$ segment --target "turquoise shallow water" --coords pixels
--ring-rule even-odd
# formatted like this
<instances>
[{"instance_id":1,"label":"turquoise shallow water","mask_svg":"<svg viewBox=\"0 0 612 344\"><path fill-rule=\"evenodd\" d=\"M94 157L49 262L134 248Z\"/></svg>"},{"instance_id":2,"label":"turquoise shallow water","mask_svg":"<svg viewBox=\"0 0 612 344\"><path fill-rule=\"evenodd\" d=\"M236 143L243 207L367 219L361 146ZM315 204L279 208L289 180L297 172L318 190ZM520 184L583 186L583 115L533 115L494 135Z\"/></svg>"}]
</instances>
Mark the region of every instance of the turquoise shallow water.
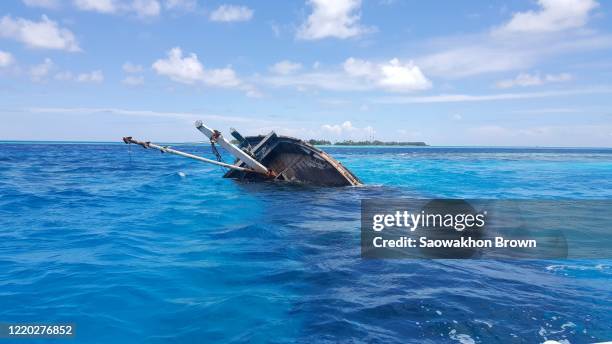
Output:
<instances>
[{"instance_id":1,"label":"turquoise shallow water","mask_svg":"<svg viewBox=\"0 0 612 344\"><path fill-rule=\"evenodd\" d=\"M0 143L0 321L69 322L77 324L76 342L156 343L249 342L505 342L542 342L546 339L566 339L576 344L612 339L612 262L608 260L516 261L395 260L366 261L359 258L359 201L371 197L437 197L527 199L612 199L612 149L583 149L352 147L325 148L367 183L365 187L328 189L272 184L243 184L221 178L219 168L139 148L108 144L50 145ZM211 157L208 147L183 146L187 150Z\"/></svg>"}]
</instances>

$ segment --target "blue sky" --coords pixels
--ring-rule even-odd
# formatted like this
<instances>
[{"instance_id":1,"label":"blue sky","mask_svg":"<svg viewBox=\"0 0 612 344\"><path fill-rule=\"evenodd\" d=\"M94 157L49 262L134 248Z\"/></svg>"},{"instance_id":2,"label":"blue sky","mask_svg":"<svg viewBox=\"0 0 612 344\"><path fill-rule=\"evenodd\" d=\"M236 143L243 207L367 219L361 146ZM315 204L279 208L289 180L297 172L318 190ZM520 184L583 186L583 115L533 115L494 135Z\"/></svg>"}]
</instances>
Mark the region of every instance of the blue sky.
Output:
<instances>
[{"instance_id":1,"label":"blue sky","mask_svg":"<svg viewBox=\"0 0 612 344\"><path fill-rule=\"evenodd\" d=\"M303 138L425 141L434 145L612 146L612 26L610 2L585 0L491 1L405 1L397 0L277 1L243 2L180 0L27 0L3 2L0 14L0 140L63 140L116 141L126 135L154 141L194 141L203 139L192 123L196 118L224 132L233 126L246 135L273 131Z\"/></svg>"}]
</instances>

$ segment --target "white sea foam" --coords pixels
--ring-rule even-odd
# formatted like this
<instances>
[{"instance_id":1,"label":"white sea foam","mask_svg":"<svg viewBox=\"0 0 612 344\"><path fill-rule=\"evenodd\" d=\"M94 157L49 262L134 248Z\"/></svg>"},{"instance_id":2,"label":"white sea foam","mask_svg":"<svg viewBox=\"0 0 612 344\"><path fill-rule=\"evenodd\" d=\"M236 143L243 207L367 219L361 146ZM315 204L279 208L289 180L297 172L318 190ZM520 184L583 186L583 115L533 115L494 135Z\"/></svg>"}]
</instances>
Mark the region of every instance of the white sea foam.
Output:
<instances>
[{"instance_id":1,"label":"white sea foam","mask_svg":"<svg viewBox=\"0 0 612 344\"><path fill-rule=\"evenodd\" d=\"M570 321L562 324L559 330L547 329L541 326L538 334L545 339L544 344L567 344L571 343L566 339L556 340L548 339L548 337L553 336L558 336L567 330L570 330L576 327L576 324ZM551 328L553 325L546 323L545 326Z\"/></svg>"},{"instance_id":2,"label":"white sea foam","mask_svg":"<svg viewBox=\"0 0 612 344\"><path fill-rule=\"evenodd\" d=\"M480 323L485 325L489 327L487 328L492 328L493 326L490 322L484 321L486 320L475 319L474 322L476 323Z\"/></svg>"},{"instance_id":3,"label":"white sea foam","mask_svg":"<svg viewBox=\"0 0 612 344\"><path fill-rule=\"evenodd\" d=\"M457 331L454 329L449 332L449 338L453 340L455 340L462 344L475 344L475 342L473 338L466 334L457 334Z\"/></svg>"},{"instance_id":4,"label":"white sea foam","mask_svg":"<svg viewBox=\"0 0 612 344\"><path fill-rule=\"evenodd\" d=\"M546 270L555 272L560 271L568 271L572 270L577 271L603 271L610 272L610 266L605 264L587 265L569 265L559 264L557 265L550 265L546 267Z\"/></svg>"},{"instance_id":5,"label":"white sea foam","mask_svg":"<svg viewBox=\"0 0 612 344\"><path fill-rule=\"evenodd\" d=\"M576 323L575 325L572 321L566 323L561 326L561 329L564 330L568 328L572 328L576 327Z\"/></svg>"}]
</instances>

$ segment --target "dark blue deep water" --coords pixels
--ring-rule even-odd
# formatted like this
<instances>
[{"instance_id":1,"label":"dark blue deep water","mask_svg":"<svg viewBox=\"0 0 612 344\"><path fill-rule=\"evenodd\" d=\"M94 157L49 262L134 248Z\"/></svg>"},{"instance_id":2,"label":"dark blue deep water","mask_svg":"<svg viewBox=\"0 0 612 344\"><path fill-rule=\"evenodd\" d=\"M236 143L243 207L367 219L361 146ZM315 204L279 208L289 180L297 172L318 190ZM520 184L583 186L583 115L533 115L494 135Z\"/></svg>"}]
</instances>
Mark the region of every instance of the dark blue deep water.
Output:
<instances>
[{"instance_id":1,"label":"dark blue deep water","mask_svg":"<svg viewBox=\"0 0 612 344\"><path fill-rule=\"evenodd\" d=\"M360 199L375 197L432 197L542 199L612 199L612 149L381 148L325 148L366 182L366 187L329 189L273 184L244 184L221 178L220 168L181 158L118 144L0 144L0 322L69 322L77 324L75 343L337 342L442 343L539 343L549 339L581 343L612 340L612 260L504 261L468 260L361 260L359 247ZM183 146L186 150L212 157L209 147Z\"/></svg>"}]
</instances>

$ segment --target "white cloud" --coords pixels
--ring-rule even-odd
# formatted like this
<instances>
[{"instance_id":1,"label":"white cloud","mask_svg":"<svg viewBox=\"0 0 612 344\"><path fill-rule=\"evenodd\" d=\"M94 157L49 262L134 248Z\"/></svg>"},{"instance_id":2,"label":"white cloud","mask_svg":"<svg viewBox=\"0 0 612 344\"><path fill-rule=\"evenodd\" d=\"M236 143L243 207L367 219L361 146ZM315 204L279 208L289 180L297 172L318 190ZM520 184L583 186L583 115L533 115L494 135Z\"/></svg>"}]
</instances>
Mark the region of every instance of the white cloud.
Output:
<instances>
[{"instance_id":1,"label":"white cloud","mask_svg":"<svg viewBox=\"0 0 612 344\"><path fill-rule=\"evenodd\" d=\"M427 96L403 97L380 97L372 99L372 102L383 104L403 104L426 103L471 102L492 101L505 100L515 100L541 98L556 97L576 95L587 94L612 94L612 88L593 88L591 89L582 89L558 91L531 92L529 93L507 93L483 95L451 94L446 94Z\"/></svg>"},{"instance_id":2,"label":"white cloud","mask_svg":"<svg viewBox=\"0 0 612 344\"><path fill-rule=\"evenodd\" d=\"M101 70L95 70L93 71L84 73L76 74L76 75L69 71L63 71L56 74L55 77L56 80L65 81L73 81L83 83L100 83L104 81L104 76Z\"/></svg>"},{"instance_id":3,"label":"white cloud","mask_svg":"<svg viewBox=\"0 0 612 344\"><path fill-rule=\"evenodd\" d=\"M542 78L538 75L533 75L526 73L520 73L516 78L512 79L502 80L496 83L497 88L510 88L516 86L523 86L521 87L530 86L540 85L543 83Z\"/></svg>"},{"instance_id":4,"label":"white cloud","mask_svg":"<svg viewBox=\"0 0 612 344\"><path fill-rule=\"evenodd\" d=\"M536 55L533 50L526 47L522 44L515 46L510 41L500 42L492 41L486 36L475 39L469 42L448 42L441 50L417 59L418 63L427 73L446 78L457 78L486 73L505 71L526 68L532 65L536 59Z\"/></svg>"},{"instance_id":5,"label":"white cloud","mask_svg":"<svg viewBox=\"0 0 612 344\"><path fill-rule=\"evenodd\" d=\"M323 125L322 128L323 129L334 134L338 135L342 134L343 131L349 131L354 129L351 122L350 121L346 121L341 124L336 124L332 125L328 124Z\"/></svg>"},{"instance_id":6,"label":"white cloud","mask_svg":"<svg viewBox=\"0 0 612 344\"><path fill-rule=\"evenodd\" d=\"M154 17L159 15L161 10L160 3L156 0L134 0L132 4L132 11L136 13L137 16L142 17Z\"/></svg>"},{"instance_id":7,"label":"white cloud","mask_svg":"<svg viewBox=\"0 0 612 344\"><path fill-rule=\"evenodd\" d=\"M270 22L270 27L273 32L275 37L277 37L277 38L281 36L281 29L279 25L273 22L271 24Z\"/></svg>"},{"instance_id":8,"label":"white cloud","mask_svg":"<svg viewBox=\"0 0 612 344\"><path fill-rule=\"evenodd\" d=\"M197 5L197 1L195 0L166 0L165 2L165 6L167 9L174 10L178 10L191 11L196 9Z\"/></svg>"},{"instance_id":9,"label":"white cloud","mask_svg":"<svg viewBox=\"0 0 612 344\"><path fill-rule=\"evenodd\" d=\"M343 66L346 73L352 77L363 78L373 83L382 88L397 91L409 91L422 90L431 88L431 83L424 75L418 67L411 61L407 63L402 63L396 58L384 63L375 63L368 61L353 58L349 58L345 62Z\"/></svg>"},{"instance_id":10,"label":"white cloud","mask_svg":"<svg viewBox=\"0 0 612 344\"><path fill-rule=\"evenodd\" d=\"M84 107L86 108L70 107L34 107L24 109L25 111L33 113L47 113L68 114L79 113L77 114L86 113L105 113L125 115L144 116L151 116L168 117L172 118L181 117L194 118L199 115L195 113L175 112L163 112L147 110L139 110L116 108L92 108Z\"/></svg>"},{"instance_id":11,"label":"white cloud","mask_svg":"<svg viewBox=\"0 0 612 344\"><path fill-rule=\"evenodd\" d=\"M158 0L134 0L130 1L106 0L74 0L74 5L80 10L97 12L106 14L125 13L133 13L140 17L154 17L159 15L161 11L161 6Z\"/></svg>"},{"instance_id":12,"label":"white cloud","mask_svg":"<svg viewBox=\"0 0 612 344\"><path fill-rule=\"evenodd\" d=\"M522 12L515 13L510 21L496 30L495 33L533 33L552 32L583 27L588 21L590 12L598 6L597 2L593 0L538 0L539 10Z\"/></svg>"},{"instance_id":13,"label":"white cloud","mask_svg":"<svg viewBox=\"0 0 612 344\"><path fill-rule=\"evenodd\" d=\"M21 18L14 19L10 16L4 16L0 21L0 36L13 39L21 42L32 48L51 49L65 50L73 52L80 51L78 44L72 32L67 29L59 27L55 21L49 20L47 16L43 15L40 22L36 22Z\"/></svg>"},{"instance_id":14,"label":"white cloud","mask_svg":"<svg viewBox=\"0 0 612 344\"><path fill-rule=\"evenodd\" d=\"M105 107L96 108L82 107L84 108L74 107L31 107L22 110L31 113L40 113L59 114L63 115L68 114L83 114L102 113L123 115L132 116L157 117L178 118L183 118L191 120L199 119L203 119L225 123L229 122L238 123L254 124L254 123L270 125L278 125L279 120L267 120L255 117L241 116L229 116L218 114L211 114L187 112L168 112L139 109L129 109Z\"/></svg>"},{"instance_id":15,"label":"white cloud","mask_svg":"<svg viewBox=\"0 0 612 344\"><path fill-rule=\"evenodd\" d=\"M222 22L228 22L249 21L253 16L253 10L245 6L227 5L221 5L210 14L209 18L211 21Z\"/></svg>"},{"instance_id":16,"label":"white cloud","mask_svg":"<svg viewBox=\"0 0 612 344\"><path fill-rule=\"evenodd\" d=\"M196 54L192 53L184 57L182 51L178 46L168 51L166 59L159 59L153 63L152 67L159 75L163 75L168 77L174 81L186 84L191 84L202 83L209 86L227 88L237 88L243 90L248 96L255 97L260 95L258 91L251 85L243 83L238 77L233 69L228 67L217 69L205 69L199 60Z\"/></svg>"},{"instance_id":17,"label":"white cloud","mask_svg":"<svg viewBox=\"0 0 612 344\"><path fill-rule=\"evenodd\" d=\"M547 74L544 78L545 82L562 82L569 81L573 79L572 75L568 73L561 73L559 74Z\"/></svg>"},{"instance_id":18,"label":"white cloud","mask_svg":"<svg viewBox=\"0 0 612 344\"><path fill-rule=\"evenodd\" d=\"M126 76L122 81L123 84L131 86L136 86L144 84L144 77L140 75L133 75L135 74L142 73L144 69L141 65L135 64L128 62L123 63L122 68L125 73L132 74Z\"/></svg>"},{"instance_id":19,"label":"white cloud","mask_svg":"<svg viewBox=\"0 0 612 344\"><path fill-rule=\"evenodd\" d=\"M287 75L279 74L263 78L263 82L276 86L292 86L302 89L309 87L337 91L362 91L379 89L396 92L406 92L429 89L432 84L412 61L404 63L394 58L387 62L374 62L350 57L346 60L338 71L338 69L324 71L317 65L314 72Z\"/></svg>"},{"instance_id":20,"label":"white cloud","mask_svg":"<svg viewBox=\"0 0 612 344\"><path fill-rule=\"evenodd\" d=\"M309 88L313 88L334 91L364 91L372 88L362 82L355 82L356 80L349 77L344 72L332 71L326 72L312 72L290 75L273 75L262 78L262 82L278 87L294 87L301 91L305 91Z\"/></svg>"},{"instance_id":21,"label":"white cloud","mask_svg":"<svg viewBox=\"0 0 612 344\"><path fill-rule=\"evenodd\" d=\"M612 36L582 29L588 22L590 11L598 5L593 0L540 0L540 11L529 11L516 13L508 23L479 34L469 35L462 35L432 40L429 44L430 53L415 59L418 64L427 74L444 78L459 78L487 73L513 71L531 68L539 62L556 55L603 49L612 47Z\"/></svg>"},{"instance_id":22,"label":"white cloud","mask_svg":"<svg viewBox=\"0 0 612 344\"><path fill-rule=\"evenodd\" d=\"M168 51L166 59L159 59L153 63L152 68L159 74L169 77L171 80L183 83L190 84L203 80L204 76L204 69L202 65L199 61L196 54L192 53L188 56L184 57L182 51L178 46Z\"/></svg>"},{"instance_id":23,"label":"white cloud","mask_svg":"<svg viewBox=\"0 0 612 344\"><path fill-rule=\"evenodd\" d=\"M340 124L325 124L321 126L322 130L331 134L337 137L342 137L362 139L369 139L373 134L374 136L375 130L371 126L367 126L362 128L356 127L349 121L346 121Z\"/></svg>"},{"instance_id":24,"label":"white cloud","mask_svg":"<svg viewBox=\"0 0 612 344\"><path fill-rule=\"evenodd\" d=\"M610 125L606 123L596 123L598 124L546 125L533 125L525 127L505 125L486 125L467 128L466 133L463 137L468 140L477 139L480 143L485 142L489 145L509 145L513 146L520 145L545 146L554 147L558 146L573 147L585 146L598 147L609 147L612 143L612 139L608 134L611 129ZM480 144L475 141L462 143L471 145Z\"/></svg>"},{"instance_id":25,"label":"white cloud","mask_svg":"<svg viewBox=\"0 0 612 344\"><path fill-rule=\"evenodd\" d=\"M46 58L43 63L33 66L30 68L29 73L33 81L39 82L45 79L50 72L54 67L54 64L51 59L47 58Z\"/></svg>"},{"instance_id":26,"label":"white cloud","mask_svg":"<svg viewBox=\"0 0 612 344\"><path fill-rule=\"evenodd\" d=\"M531 86L535 86L542 85L546 83L552 83L563 82L567 81L572 80L572 76L568 73L554 74L549 74L542 76L538 73L535 74L521 73L513 79L508 79L497 82L496 85L499 88L509 88L517 86L524 87Z\"/></svg>"},{"instance_id":27,"label":"white cloud","mask_svg":"<svg viewBox=\"0 0 612 344\"><path fill-rule=\"evenodd\" d=\"M309 2L313 9L313 11L299 29L297 33L297 38L308 40L316 40L330 37L342 39L359 36L372 30L373 29L361 26L359 22L360 18L360 12L361 0L310 0Z\"/></svg>"},{"instance_id":28,"label":"white cloud","mask_svg":"<svg viewBox=\"0 0 612 344\"><path fill-rule=\"evenodd\" d=\"M270 71L276 74L286 75L291 74L296 72L302 68L302 66L300 63L292 62L288 60L284 60L277 63L270 67Z\"/></svg>"},{"instance_id":29,"label":"white cloud","mask_svg":"<svg viewBox=\"0 0 612 344\"><path fill-rule=\"evenodd\" d=\"M134 64L128 61L129 62L125 62L122 66L122 69L127 73L139 73L143 71L143 67L140 65Z\"/></svg>"},{"instance_id":30,"label":"white cloud","mask_svg":"<svg viewBox=\"0 0 612 344\"><path fill-rule=\"evenodd\" d=\"M240 86L240 88L244 91L245 91L246 96L252 98L259 98L263 97L263 94L255 87L251 85L247 84Z\"/></svg>"},{"instance_id":31,"label":"white cloud","mask_svg":"<svg viewBox=\"0 0 612 344\"><path fill-rule=\"evenodd\" d=\"M527 114L551 114L572 113L578 113L582 112L583 113L597 111L592 109L584 108L576 108L559 107L555 108L537 108L533 109L517 110L511 111L512 113Z\"/></svg>"},{"instance_id":32,"label":"white cloud","mask_svg":"<svg viewBox=\"0 0 612 344\"><path fill-rule=\"evenodd\" d=\"M72 80L74 77L72 73L68 71L63 71L56 74L55 77L56 80L65 81Z\"/></svg>"},{"instance_id":33,"label":"white cloud","mask_svg":"<svg viewBox=\"0 0 612 344\"><path fill-rule=\"evenodd\" d=\"M226 87L236 87L242 84L236 75L235 71L227 66L226 68L216 69L207 69L203 75L202 80L205 83L211 86Z\"/></svg>"},{"instance_id":34,"label":"white cloud","mask_svg":"<svg viewBox=\"0 0 612 344\"><path fill-rule=\"evenodd\" d=\"M128 76L122 80L122 83L131 86L135 86L142 85L144 82L144 77L140 76L135 76L131 75L129 76Z\"/></svg>"},{"instance_id":35,"label":"white cloud","mask_svg":"<svg viewBox=\"0 0 612 344\"><path fill-rule=\"evenodd\" d=\"M433 46L434 52L414 59L427 75L431 75L449 79L465 77L488 73L512 71L531 68L539 62L549 57L564 54L611 48L612 46L612 36L589 33L572 33L566 32L562 34L536 35L512 35L506 36L502 39L490 34L438 40Z\"/></svg>"},{"instance_id":36,"label":"white cloud","mask_svg":"<svg viewBox=\"0 0 612 344\"><path fill-rule=\"evenodd\" d=\"M357 59L350 57L344 62L343 67L344 69L349 75L359 77L370 77L374 76L378 74L375 67L373 63L368 61Z\"/></svg>"},{"instance_id":37,"label":"white cloud","mask_svg":"<svg viewBox=\"0 0 612 344\"><path fill-rule=\"evenodd\" d=\"M51 9L58 8L59 6L59 0L22 0L25 5L29 7L38 7Z\"/></svg>"},{"instance_id":38,"label":"white cloud","mask_svg":"<svg viewBox=\"0 0 612 344\"><path fill-rule=\"evenodd\" d=\"M78 82L85 82L100 83L104 80L104 76L101 70L95 70L87 73L82 73L76 76L75 80Z\"/></svg>"},{"instance_id":39,"label":"white cloud","mask_svg":"<svg viewBox=\"0 0 612 344\"><path fill-rule=\"evenodd\" d=\"M0 50L0 67L6 67L14 63L16 61L11 53Z\"/></svg>"},{"instance_id":40,"label":"white cloud","mask_svg":"<svg viewBox=\"0 0 612 344\"><path fill-rule=\"evenodd\" d=\"M103 13L113 13L118 10L118 6L114 0L74 0L74 5L79 9L85 11L91 11Z\"/></svg>"}]
</instances>

